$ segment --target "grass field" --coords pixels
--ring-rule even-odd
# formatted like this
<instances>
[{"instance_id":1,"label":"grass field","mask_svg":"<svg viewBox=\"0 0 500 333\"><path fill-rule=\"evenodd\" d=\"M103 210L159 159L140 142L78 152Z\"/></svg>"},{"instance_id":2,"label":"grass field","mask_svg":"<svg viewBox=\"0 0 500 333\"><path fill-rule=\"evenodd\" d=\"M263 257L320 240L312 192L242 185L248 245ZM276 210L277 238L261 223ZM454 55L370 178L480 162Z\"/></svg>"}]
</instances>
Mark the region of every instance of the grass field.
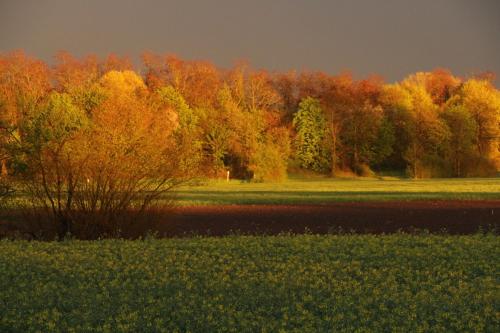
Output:
<instances>
[{"instance_id":1,"label":"grass field","mask_svg":"<svg viewBox=\"0 0 500 333\"><path fill-rule=\"evenodd\" d=\"M399 234L388 236L362 236L358 235L324 236L306 235L300 236L204 238L132 241L121 240L48 242L0 241L0 332L205 332L222 331L245 332L300 332L383 331L418 332L497 332L500 327L500 262L500 249L498 237L490 235L477 235L456 237L428 235L413 236Z\"/></svg>"},{"instance_id":2,"label":"grass field","mask_svg":"<svg viewBox=\"0 0 500 333\"><path fill-rule=\"evenodd\" d=\"M421 200L500 200L500 177L494 178L470 178L426 179L422 180L402 179L392 177L379 179L369 178L361 178L347 179L314 177L316 178L291 178L283 182L275 183L259 183L236 180L232 180L228 182L211 180L199 182L194 185L186 185L177 188L168 195L169 200L173 196L175 204L186 206L234 204L324 204L334 202L400 201ZM15 208L21 205L26 205L28 197L19 191L6 207Z\"/></svg>"},{"instance_id":3,"label":"grass field","mask_svg":"<svg viewBox=\"0 0 500 333\"><path fill-rule=\"evenodd\" d=\"M201 186L185 186L176 190L176 201L182 205L238 204L319 204L333 202L360 201L418 200L500 200L500 178L474 179L470 178L456 179L437 179L415 180L393 178L384 180L374 179L341 179L317 178L315 179L291 179L281 183L247 183L235 180L228 182L209 182Z\"/></svg>"}]
</instances>

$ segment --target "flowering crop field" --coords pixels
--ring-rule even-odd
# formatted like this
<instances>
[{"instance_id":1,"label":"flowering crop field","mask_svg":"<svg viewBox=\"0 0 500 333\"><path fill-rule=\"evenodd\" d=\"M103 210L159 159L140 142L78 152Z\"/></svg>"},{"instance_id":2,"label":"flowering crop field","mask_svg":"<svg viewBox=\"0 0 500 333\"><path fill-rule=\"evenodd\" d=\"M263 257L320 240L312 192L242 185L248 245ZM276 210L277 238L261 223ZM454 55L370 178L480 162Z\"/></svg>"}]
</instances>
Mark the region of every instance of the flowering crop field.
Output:
<instances>
[{"instance_id":1,"label":"flowering crop field","mask_svg":"<svg viewBox=\"0 0 500 333\"><path fill-rule=\"evenodd\" d=\"M500 328L500 244L498 236L481 234L464 236L394 234L381 236L367 235L288 235L260 237L240 236L213 238L77 241L50 242L0 241L0 332L204 332L223 331L246 332L296 332L387 331L410 332L498 332Z\"/></svg>"}]
</instances>

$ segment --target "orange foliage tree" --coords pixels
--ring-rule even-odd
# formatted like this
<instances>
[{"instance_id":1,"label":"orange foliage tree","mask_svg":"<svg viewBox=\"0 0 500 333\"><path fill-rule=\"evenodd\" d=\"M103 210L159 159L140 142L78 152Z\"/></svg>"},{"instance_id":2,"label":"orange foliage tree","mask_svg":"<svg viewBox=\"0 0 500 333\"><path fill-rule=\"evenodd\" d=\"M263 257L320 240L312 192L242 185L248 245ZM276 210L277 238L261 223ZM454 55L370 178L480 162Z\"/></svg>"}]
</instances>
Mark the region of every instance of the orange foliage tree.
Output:
<instances>
[{"instance_id":1,"label":"orange foliage tree","mask_svg":"<svg viewBox=\"0 0 500 333\"><path fill-rule=\"evenodd\" d=\"M177 126L176 117L173 111L163 108L156 108L142 79L132 71L110 71L101 77L97 84L103 96L101 102L88 112L75 104L70 94L54 92L50 94L35 116L24 123L22 127L26 138L19 148L24 152L24 177L26 188L36 201L36 207L44 207L46 214L55 224L60 238L71 232L86 238L116 232L134 217L145 212L161 196L186 176L178 174L174 156L176 148L172 134Z\"/></svg>"}]
</instances>

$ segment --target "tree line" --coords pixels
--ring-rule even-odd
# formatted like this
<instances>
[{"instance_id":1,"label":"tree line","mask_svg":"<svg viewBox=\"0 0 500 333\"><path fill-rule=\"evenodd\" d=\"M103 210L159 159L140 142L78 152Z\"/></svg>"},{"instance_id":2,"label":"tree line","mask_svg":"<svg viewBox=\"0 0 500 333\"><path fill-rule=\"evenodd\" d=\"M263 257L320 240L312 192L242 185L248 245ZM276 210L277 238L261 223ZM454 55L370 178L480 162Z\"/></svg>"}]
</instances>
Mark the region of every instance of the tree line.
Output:
<instances>
[{"instance_id":1,"label":"tree line","mask_svg":"<svg viewBox=\"0 0 500 333\"><path fill-rule=\"evenodd\" d=\"M369 175L376 171L387 170L398 171L412 177L457 177L494 175L500 167L499 146L500 95L488 74L463 79L443 69L413 74L398 83L386 84L376 75L357 81L348 73L330 75L320 72L303 72L271 73L261 70L252 70L245 62L228 69L220 69L205 61L187 61L171 55L143 54L143 73L137 73L128 59L111 55L102 60L92 55L79 59L65 52L58 53L52 66L18 51L0 55L0 117L2 133L0 164L3 175L27 172L35 174L45 167L42 163L59 157L63 150L59 145L66 145L85 129L95 142L76 142L72 148L70 162L81 167L118 154L122 144L134 144L137 149L157 153L165 149L175 151L175 166L184 173L194 173L200 176L217 177L229 169L234 177L261 180L277 180L285 178L288 169L301 168L334 176L344 174ZM94 156L80 161L74 160L82 150L92 148ZM45 154L38 164L29 161L37 154ZM45 173L54 175L54 167L50 166Z\"/></svg>"},{"instance_id":2,"label":"tree line","mask_svg":"<svg viewBox=\"0 0 500 333\"><path fill-rule=\"evenodd\" d=\"M257 181L278 181L286 178L288 172L305 170L335 176L351 175L368 176L384 171L390 171L416 178L486 176L496 175L500 167L500 93L492 84L494 77L489 72L463 79L443 69L412 74L400 82L387 85L378 75L356 81L349 73L330 75L320 72L271 72L254 69L242 62L228 69L221 69L206 61L184 60L172 55L143 54L142 71L137 71L128 59L110 55L103 59L93 56L77 58L66 52L58 53L52 66L19 50L0 55L0 197L12 193L13 184L26 192L34 207L44 207L47 216L56 221L60 236L73 231L76 225L92 234L101 234L112 229L131 212L145 212L159 197L184 180L199 177L224 177L228 170L232 177Z\"/></svg>"}]
</instances>

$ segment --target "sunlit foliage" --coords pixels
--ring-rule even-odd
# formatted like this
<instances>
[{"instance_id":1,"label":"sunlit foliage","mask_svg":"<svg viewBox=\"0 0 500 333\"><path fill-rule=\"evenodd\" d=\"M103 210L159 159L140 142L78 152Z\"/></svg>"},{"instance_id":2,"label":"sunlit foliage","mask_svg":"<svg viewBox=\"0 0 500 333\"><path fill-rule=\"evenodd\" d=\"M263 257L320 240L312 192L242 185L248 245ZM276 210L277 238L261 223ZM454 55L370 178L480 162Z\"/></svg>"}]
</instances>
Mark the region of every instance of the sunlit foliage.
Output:
<instances>
[{"instance_id":1,"label":"sunlit foliage","mask_svg":"<svg viewBox=\"0 0 500 333\"><path fill-rule=\"evenodd\" d=\"M91 55L79 59L66 52L59 52L52 67L17 50L0 56L0 165L2 175L15 174L20 156L10 148L25 141L25 125L39 116L56 92L65 96L65 103L85 113L90 122L104 121L113 128L124 130L124 119L140 124L149 113L137 110L149 110L156 116L165 119L170 148L177 157L177 167L183 174L214 178L225 177L229 171L231 178L261 181L285 179L290 168L298 167L333 176L348 175L372 176L379 171L398 172L414 178L439 177L492 176L500 170L499 135L500 93L492 83L492 75L477 75L470 78L460 78L444 69L412 74L399 83L385 84L378 75L356 80L348 71L335 75L310 71L279 73L252 69L246 62L240 62L229 69L220 69L207 61L185 60L173 55L156 55L148 52L143 55L144 69L142 78L129 60L112 54L104 59ZM315 101L317 127L304 126L305 104ZM304 132L306 127L310 137L306 141ZM156 141L160 152L163 141Z\"/></svg>"},{"instance_id":2,"label":"sunlit foliage","mask_svg":"<svg viewBox=\"0 0 500 333\"><path fill-rule=\"evenodd\" d=\"M298 112L294 115L293 124L297 133L296 138L296 155L299 160L302 167L311 169L317 171L323 171L329 167L329 161L328 150L325 143L328 139L326 121L320 104L318 100L310 97L305 99L300 103Z\"/></svg>"}]
</instances>

